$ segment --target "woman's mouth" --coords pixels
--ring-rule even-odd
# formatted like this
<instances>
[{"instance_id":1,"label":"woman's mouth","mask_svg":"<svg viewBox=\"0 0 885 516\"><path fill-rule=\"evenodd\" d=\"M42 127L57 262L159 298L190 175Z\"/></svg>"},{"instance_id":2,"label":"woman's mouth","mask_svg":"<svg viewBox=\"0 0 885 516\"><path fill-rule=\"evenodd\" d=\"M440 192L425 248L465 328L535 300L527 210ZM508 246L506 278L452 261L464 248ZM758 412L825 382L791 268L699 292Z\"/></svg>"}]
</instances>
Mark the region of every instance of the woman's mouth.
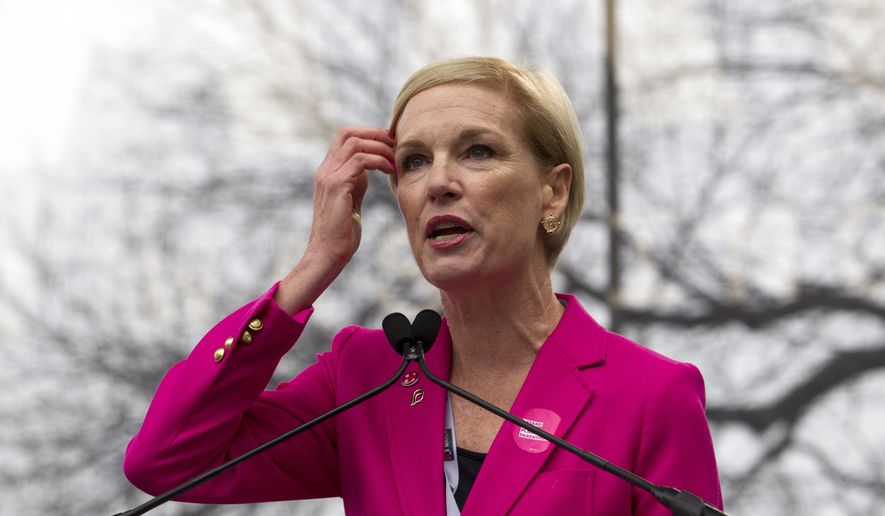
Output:
<instances>
[{"instance_id":1,"label":"woman's mouth","mask_svg":"<svg viewBox=\"0 0 885 516\"><path fill-rule=\"evenodd\" d=\"M451 216L438 216L430 219L426 226L426 237L433 247L449 247L461 242L474 232L472 227L465 221L457 217Z\"/></svg>"},{"instance_id":2,"label":"woman's mouth","mask_svg":"<svg viewBox=\"0 0 885 516\"><path fill-rule=\"evenodd\" d=\"M439 241L451 240L468 232L466 228L462 227L450 222L445 222L435 227L431 232L430 237L431 239Z\"/></svg>"}]
</instances>

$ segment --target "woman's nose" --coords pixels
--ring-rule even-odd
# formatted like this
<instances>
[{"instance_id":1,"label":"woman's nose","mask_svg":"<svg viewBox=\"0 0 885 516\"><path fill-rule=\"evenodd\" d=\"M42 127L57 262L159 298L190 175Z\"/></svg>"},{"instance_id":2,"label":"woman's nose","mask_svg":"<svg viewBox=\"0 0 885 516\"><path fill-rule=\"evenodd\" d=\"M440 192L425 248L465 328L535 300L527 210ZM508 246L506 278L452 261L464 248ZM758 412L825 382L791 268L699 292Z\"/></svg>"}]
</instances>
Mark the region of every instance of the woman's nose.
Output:
<instances>
[{"instance_id":1,"label":"woman's nose","mask_svg":"<svg viewBox=\"0 0 885 516\"><path fill-rule=\"evenodd\" d=\"M428 177L427 192L429 198L436 201L449 198L451 199L461 197L462 190L454 165L447 160L438 160L433 163Z\"/></svg>"}]
</instances>

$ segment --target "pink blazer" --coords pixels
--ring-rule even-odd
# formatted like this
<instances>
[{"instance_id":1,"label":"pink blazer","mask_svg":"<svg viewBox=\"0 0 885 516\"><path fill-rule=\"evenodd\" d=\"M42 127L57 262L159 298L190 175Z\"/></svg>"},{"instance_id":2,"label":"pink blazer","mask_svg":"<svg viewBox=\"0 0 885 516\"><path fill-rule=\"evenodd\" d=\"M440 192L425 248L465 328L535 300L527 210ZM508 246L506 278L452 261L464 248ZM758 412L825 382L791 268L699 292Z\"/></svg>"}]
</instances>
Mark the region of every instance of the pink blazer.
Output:
<instances>
[{"instance_id":1,"label":"pink blazer","mask_svg":"<svg viewBox=\"0 0 885 516\"><path fill-rule=\"evenodd\" d=\"M397 368L402 359L392 351L381 330L350 326L337 333L329 352L318 355L317 362L274 390L264 390L281 357L295 344L313 309L289 316L272 302L275 286L264 295L225 318L209 331L188 358L173 366L159 386L139 433L128 444L123 467L128 480L144 491L155 495L246 451L384 382ZM522 418L549 415L545 429L657 483L687 489L721 508L722 502L712 444L704 412L704 384L699 371L691 365L670 360L602 328L585 311L574 296L559 295L567 304L564 316L539 353L511 409ZM407 387L398 382L371 400L240 465L225 474L181 496L179 500L208 503L238 503L340 496L349 515L445 515L443 445L446 394L412 364L409 371L419 371L418 382ZM506 422L496 437L463 510L462 515L525 514L669 515L652 497L562 451L540 445ZM445 322L426 360L433 373L448 379L451 354L451 337ZM423 387L424 399L413 406L413 393ZM261 330L249 330L248 323L260 319ZM240 337L246 330L253 336L249 345ZM234 337L232 345L221 355L228 337Z\"/></svg>"}]
</instances>

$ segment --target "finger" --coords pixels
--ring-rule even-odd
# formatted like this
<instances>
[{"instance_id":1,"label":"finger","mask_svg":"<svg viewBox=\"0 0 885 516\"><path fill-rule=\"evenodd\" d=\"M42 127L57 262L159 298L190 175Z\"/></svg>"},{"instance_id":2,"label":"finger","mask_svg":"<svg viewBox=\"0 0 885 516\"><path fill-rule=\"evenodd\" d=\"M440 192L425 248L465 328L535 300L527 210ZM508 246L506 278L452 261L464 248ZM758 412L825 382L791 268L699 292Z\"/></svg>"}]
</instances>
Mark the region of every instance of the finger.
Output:
<instances>
[{"instance_id":1,"label":"finger","mask_svg":"<svg viewBox=\"0 0 885 516\"><path fill-rule=\"evenodd\" d=\"M340 150L347 156L359 153L376 154L381 155L391 161L395 159L393 148L379 141L369 139L354 137L350 137L344 144Z\"/></svg>"},{"instance_id":2,"label":"finger","mask_svg":"<svg viewBox=\"0 0 885 516\"><path fill-rule=\"evenodd\" d=\"M376 127L360 127L348 126L340 128L333 142L333 147L341 146L349 137L354 137L377 141L389 146L394 145L395 139L384 129Z\"/></svg>"},{"instance_id":3,"label":"finger","mask_svg":"<svg viewBox=\"0 0 885 516\"><path fill-rule=\"evenodd\" d=\"M376 154L382 156L390 162L395 163L395 159L393 150L390 146L378 141L351 136L347 140L336 147L331 149L324 160L325 167L320 167L334 170L343 167L356 153Z\"/></svg>"},{"instance_id":4,"label":"finger","mask_svg":"<svg viewBox=\"0 0 885 516\"><path fill-rule=\"evenodd\" d=\"M355 179L354 187L352 193L353 206L352 207L354 213L361 213L361 206L368 187L368 173L364 173Z\"/></svg>"},{"instance_id":5,"label":"finger","mask_svg":"<svg viewBox=\"0 0 885 516\"><path fill-rule=\"evenodd\" d=\"M337 184L341 185L345 183L350 183L355 179L369 170L379 170L387 174L395 173L395 164L386 157L376 154L357 152L348 158L342 165L326 174L317 176L317 181L330 186Z\"/></svg>"},{"instance_id":6,"label":"finger","mask_svg":"<svg viewBox=\"0 0 885 516\"><path fill-rule=\"evenodd\" d=\"M372 170L379 170L387 174L395 173L395 167L385 157L374 154L358 153L352 156L340 167L328 173L318 174L315 179L315 192L319 191L332 193L337 192L348 192L352 193L368 182L367 171Z\"/></svg>"},{"instance_id":7,"label":"finger","mask_svg":"<svg viewBox=\"0 0 885 516\"><path fill-rule=\"evenodd\" d=\"M356 153L348 160L342 169L352 178L356 178L368 170L378 170L387 174L395 173L395 165L385 157L376 154L360 153Z\"/></svg>"}]
</instances>

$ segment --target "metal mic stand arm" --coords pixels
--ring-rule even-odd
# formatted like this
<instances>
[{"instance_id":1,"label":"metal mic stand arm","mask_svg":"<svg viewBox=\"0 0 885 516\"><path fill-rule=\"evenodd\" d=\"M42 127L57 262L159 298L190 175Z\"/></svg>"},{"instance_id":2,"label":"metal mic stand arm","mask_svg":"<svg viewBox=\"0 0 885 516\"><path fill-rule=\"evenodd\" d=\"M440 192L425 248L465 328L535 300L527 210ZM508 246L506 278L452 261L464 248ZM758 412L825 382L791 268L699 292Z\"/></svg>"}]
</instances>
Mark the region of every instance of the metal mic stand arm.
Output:
<instances>
[{"instance_id":1,"label":"metal mic stand arm","mask_svg":"<svg viewBox=\"0 0 885 516\"><path fill-rule=\"evenodd\" d=\"M352 407L361 403L385 390L397 380L405 371L408 365L415 358L404 358L397 372L388 380L379 386L283 434L213 469L201 474L185 483L162 494L137 507L125 512L116 514L113 516L136 516L141 515L166 502L178 495L210 479L244 461L299 434L304 431Z\"/></svg>"},{"instance_id":2,"label":"metal mic stand arm","mask_svg":"<svg viewBox=\"0 0 885 516\"><path fill-rule=\"evenodd\" d=\"M434 383L516 425L539 436L561 448L565 449L589 463L618 477L652 494L660 503L669 508L674 516L728 516L689 492L670 487L659 486L629 471L611 463L592 453L582 449L552 434L532 425L508 412L479 398L465 390L435 376L429 369L424 360L423 345L419 342L409 346L404 355L406 361L416 360L426 376Z\"/></svg>"}]
</instances>

